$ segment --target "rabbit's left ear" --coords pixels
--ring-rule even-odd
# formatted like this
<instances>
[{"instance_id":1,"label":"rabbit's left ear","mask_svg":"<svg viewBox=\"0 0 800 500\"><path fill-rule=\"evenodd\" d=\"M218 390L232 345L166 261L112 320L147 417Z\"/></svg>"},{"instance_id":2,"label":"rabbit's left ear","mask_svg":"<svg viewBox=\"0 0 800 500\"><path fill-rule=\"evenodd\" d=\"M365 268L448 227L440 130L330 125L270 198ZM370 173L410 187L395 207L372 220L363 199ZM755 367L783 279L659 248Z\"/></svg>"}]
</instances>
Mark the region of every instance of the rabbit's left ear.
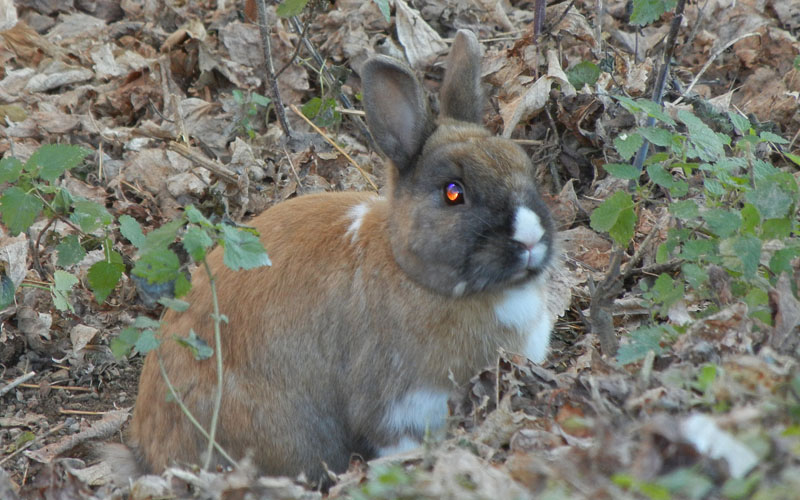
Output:
<instances>
[{"instance_id":1,"label":"rabbit's left ear","mask_svg":"<svg viewBox=\"0 0 800 500\"><path fill-rule=\"evenodd\" d=\"M482 124L483 104L483 93L481 89L481 47L474 33L467 30L459 30L456 36L447 61L445 76L440 93L440 101L441 115L454 119L478 124Z\"/></svg>"}]
</instances>

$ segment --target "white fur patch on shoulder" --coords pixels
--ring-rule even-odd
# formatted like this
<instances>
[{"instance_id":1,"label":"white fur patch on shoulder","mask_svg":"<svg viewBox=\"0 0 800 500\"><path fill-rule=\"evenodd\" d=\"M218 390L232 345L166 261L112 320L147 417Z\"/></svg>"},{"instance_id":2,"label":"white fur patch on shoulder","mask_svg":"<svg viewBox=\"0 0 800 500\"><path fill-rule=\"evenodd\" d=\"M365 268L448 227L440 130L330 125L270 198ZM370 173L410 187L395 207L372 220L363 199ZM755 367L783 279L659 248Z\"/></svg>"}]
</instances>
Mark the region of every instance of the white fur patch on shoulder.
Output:
<instances>
[{"instance_id":1,"label":"white fur patch on shoulder","mask_svg":"<svg viewBox=\"0 0 800 500\"><path fill-rule=\"evenodd\" d=\"M502 299L495 304L494 308L497 319L501 324L517 330L525 340L525 355L534 362L541 363L546 357L552 324L546 309L546 305L540 289L545 285L539 280L535 280L523 286L506 291Z\"/></svg>"},{"instance_id":2,"label":"white fur patch on shoulder","mask_svg":"<svg viewBox=\"0 0 800 500\"><path fill-rule=\"evenodd\" d=\"M405 435L399 442L394 445L377 449L377 457L383 457L395 455L415 449L421 446L420 442Z\"/></svg>"},{"instance_id":3,"label":"white fur patch on shoulder","mask_svg":"<svg viewBox=\"0 0 800 500\"><path fill-rule=\"evenodd\" d=\"M448 414L447 402L449 394L442 390L420 389L406 393L402 398L391 404L384 418L384 424L388 432L404 436L423 436L426 430L434 431L444 427L445 421Z\"/></svg>"},{"instance_id":4,"label":"white fur patch on shoulder","mask_svg":"<svg viewBox=\"0 0 800 500\"><path fill-rule=\"evenodd\" d=\"M350 236L351 243L355 243L358 239L358 234L364 218L369 211L372 200L369 200L353 206L347 211L347 218L351 221L346 231L345 236Z\"/></svg>"}]
</instances>

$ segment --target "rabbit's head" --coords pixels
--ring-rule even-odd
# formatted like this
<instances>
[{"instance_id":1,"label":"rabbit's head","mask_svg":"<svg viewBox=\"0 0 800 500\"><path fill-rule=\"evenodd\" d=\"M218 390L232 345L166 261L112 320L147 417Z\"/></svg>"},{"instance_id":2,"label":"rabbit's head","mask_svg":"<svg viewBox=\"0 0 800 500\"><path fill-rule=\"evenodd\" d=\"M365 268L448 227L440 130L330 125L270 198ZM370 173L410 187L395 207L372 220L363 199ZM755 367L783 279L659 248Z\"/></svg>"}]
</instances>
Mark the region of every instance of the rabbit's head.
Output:
<instances>
[{"instance_id":1,"label":"rabbit's head","mask_svg":"<svg viewBox=\"0 0 800 500\"><path fill-rule=\"evenodd\" d=\"M485 291L497 291L524 284L538 276L551 260L553 224L547 208L540 197L534 179L534 168L526 153L511 140L494 136L482 126L483 97L480 84L480 47L473 33L463 30L458 32L449 57L440 95L441 112L438 120L431 115L423 89L409 68L393 59L383 56L370 59L362 69L363 95L368 123L375 140L393 165L388 168L388 195L392 201L388 224L389 238L397 264L416 282L445 295L460 296Z\"/></svg>"}]
</instances>

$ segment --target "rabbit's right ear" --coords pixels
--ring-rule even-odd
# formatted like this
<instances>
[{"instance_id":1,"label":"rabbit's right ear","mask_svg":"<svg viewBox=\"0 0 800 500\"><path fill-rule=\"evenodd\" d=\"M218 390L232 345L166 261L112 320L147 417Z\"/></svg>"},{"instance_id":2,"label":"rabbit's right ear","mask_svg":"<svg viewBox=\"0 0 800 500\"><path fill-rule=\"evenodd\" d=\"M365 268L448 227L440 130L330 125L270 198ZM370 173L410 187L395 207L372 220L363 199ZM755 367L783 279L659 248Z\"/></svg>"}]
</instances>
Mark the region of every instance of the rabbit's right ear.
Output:
<instances>
[{"instance_id":1,"label":"rabbit's right ear","mask_svg":"<svg viewBox=\"0 0 800 500\"><path fill-rule=\"evenodd\" d=\"M425 95L416 78L409 68L392 58L385 56L377 56L368 60L362 67L362 93L368 126L375 140L383 152L394 164L397 169L402 171L409 167L412 159L417 156L433 127L433 121L429 112Z\"/></svg>"}]
</instances>

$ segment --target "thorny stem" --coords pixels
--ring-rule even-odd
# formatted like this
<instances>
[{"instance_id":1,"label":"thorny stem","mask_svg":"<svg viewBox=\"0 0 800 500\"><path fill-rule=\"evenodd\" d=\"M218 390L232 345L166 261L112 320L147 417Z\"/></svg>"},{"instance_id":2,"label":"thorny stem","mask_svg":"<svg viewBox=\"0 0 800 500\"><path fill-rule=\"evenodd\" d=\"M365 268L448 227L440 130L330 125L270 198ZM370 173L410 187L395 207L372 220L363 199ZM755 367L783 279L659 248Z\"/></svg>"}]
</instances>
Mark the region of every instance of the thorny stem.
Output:
<instances>
[{"instance_id":1,"label":"thorny stem","mask_svg":"<svg viewBox=\"0 0 800 500\"><path fill-rule=\"evenodd\" d=\"M217 386L208 438L209 442L205 460L204 469L208 470L210 466L212 458L219 415L221 409L223 385L224 381L223 372L222 347L220 325L222 318L220 313L217 292L215 284L215 278L209 264L204 257L203 264L206 272L209 278L209 282L212 294L214 331L215 350L217 370Z\"/></svg>"},{"instance_id":2,"label":"thorny stem","mask_svg":"<svg viewBox=\"0 0 800 500\"><path fill-rule=\"evenodd\" d=\"M259 27L267 72L267 86L271 94L277 117L284 134L288 137L292 137L292 132L286 119L285 109L281 100L274 68L271 52L271 41L267 18L265 0L256 0L258 11Z\"/></svg>"}]
</instances>

